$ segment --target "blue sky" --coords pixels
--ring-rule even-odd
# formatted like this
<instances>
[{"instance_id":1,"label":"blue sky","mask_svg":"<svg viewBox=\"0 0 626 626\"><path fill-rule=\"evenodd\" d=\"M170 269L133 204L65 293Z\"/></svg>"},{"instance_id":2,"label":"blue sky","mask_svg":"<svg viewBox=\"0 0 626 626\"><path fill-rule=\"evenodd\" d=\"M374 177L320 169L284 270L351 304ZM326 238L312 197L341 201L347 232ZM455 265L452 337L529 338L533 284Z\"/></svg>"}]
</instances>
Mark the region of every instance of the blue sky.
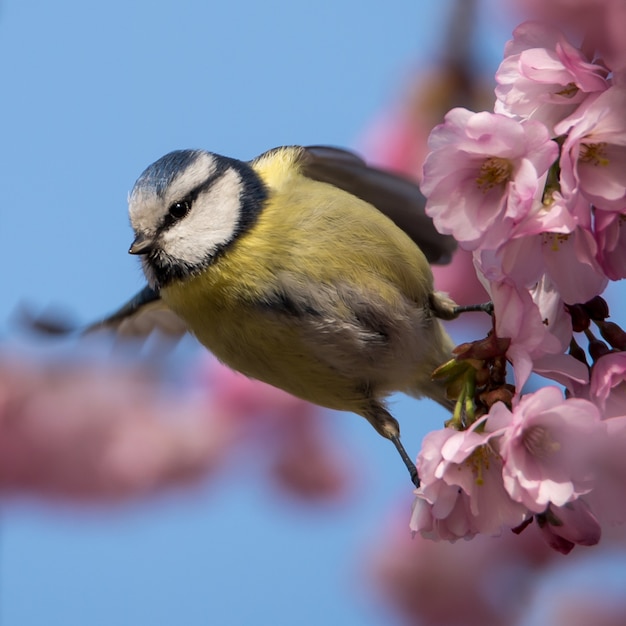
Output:
<instances>
[{"instance_id":1,"label":"blue sky","mask_svg":"<svg viewBox=\"0 0 626 626\"><path fill-rule=\"evenodd\" d=\"M198 147L245 159L277 145L321 143L353 146L367 125L402 89L404 76L435 57L450 2L331 0L306 3L283 0L228 2L122 0L94 3L72 0L55 2L4 0L0 13L0 72L3 88L0 152L2 203L0 207L0 256L4 269L0 319L8 319L20 302L63 305L86 321L113 309L143 284L136 259L126 254L131 238L126 211L126 194L143 168L170 149ZM347 503L319 508L289 503L261 481L233 469L230 478L123 507L81 509L21 501L9 503L0 512L0 623L4 626L48 624L76 625L261 624L332 624L374 626L389 623L390 616L365 585L364 547L376 542L377 533L397 505L409 507L407 479L393 449L355 416L328 414L329 427L348 454L363 463L363 483ZM400 400L394 405L403 422L406 441L416 448L427 428L439 427L443 415L429 403ZM510 31L484 29L479 57L494 64ZM506 22L496 14L496 26Z\"/></svg>"},{"instance_id":2,"label":"blue sky","mask_svg":"<svg viewBox=\"0 0 626 626\"><path fill-rule=\"evenodd\" d=\"M118 305L143 283L136 261L125 253L132 238L126 213L126 194L144 167L172 148L199 147L245 159L280 144L328 143L349 146L402 85L403 76L419 61L435 53L447 2L425 14L419 3L400 1L366 6L361 2L150 2L146 0L87 3L76 0L25 2L5 0L0 15L0 65L4 91L0 158L4 204L0 209L0 252L5 269L1 317L7 319L20 302L63 305L83 320L92 319ZM363 472L367 485L345 504L321 508L299 506L279 496L264 482L237 473L219 482L131 505L87 510L28 502L13 502L0 513L0 623L4 626L51 624L75 625L262 624L320 623L323 611L329 623L376 625L389 619L382 607L366 599L365 576L359 572L363 551L406 486L406 477L392 449L360 420L350 415L331 415L329 426L348 453L376 465Z\"/></svg>"}]
</instances>

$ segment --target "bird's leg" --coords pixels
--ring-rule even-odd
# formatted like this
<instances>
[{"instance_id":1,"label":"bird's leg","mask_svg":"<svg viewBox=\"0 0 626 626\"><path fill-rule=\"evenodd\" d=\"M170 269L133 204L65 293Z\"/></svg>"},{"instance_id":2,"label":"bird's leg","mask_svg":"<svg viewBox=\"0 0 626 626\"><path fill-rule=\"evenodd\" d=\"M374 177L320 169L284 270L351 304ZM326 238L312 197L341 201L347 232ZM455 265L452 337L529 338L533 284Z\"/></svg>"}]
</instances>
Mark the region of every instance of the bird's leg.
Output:
<instances>
[{"instance_id":1,"label":"bird's leg","mask_svg":"<svg viewBox=\"0 0 626 626\"><path fill-rule=\"evenodd\" d=\"M396 448L409 472L412 481L416 488L419 488L420 484L420 480L416 466L407 453L398 435L391 435L389 438Z\"/></svg>"},{"instance_id":2,"label":"bird's leg","mask_svg":"<svg viewBox=\"0 0 626 626\"><path fill-rule=\"evenodd\" d=\"M411 480L416 487L420 487L420 481L417 469L400 440L400 431L398 422L378 401L372 400L367 410L362 413L382 436L390 440L396 448L402 460L409 472Z\"/></svg>"},{"instance_id":3,"label":"bird's leg","mask_svg":"<svg viewBox=\"0 0 626 626\"><path fill-rule=\"evenodd\" d=\"M492 315L494 310L493 302L489 301L484 303L471 305L458 305L453 308L455 317L463 313L470 312L483 312Z\"/></svg>"}]
</instances>

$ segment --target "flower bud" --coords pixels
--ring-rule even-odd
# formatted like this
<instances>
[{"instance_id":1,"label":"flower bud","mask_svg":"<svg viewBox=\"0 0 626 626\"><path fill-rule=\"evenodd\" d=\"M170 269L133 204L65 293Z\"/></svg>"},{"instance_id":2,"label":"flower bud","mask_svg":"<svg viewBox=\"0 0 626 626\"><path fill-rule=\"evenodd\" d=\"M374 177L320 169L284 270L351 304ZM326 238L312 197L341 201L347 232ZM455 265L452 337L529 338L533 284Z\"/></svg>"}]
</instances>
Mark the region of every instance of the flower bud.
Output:
<instances>
[{"instance_id":1,"label":"flower bud","mask_svg":"<svg viewBox=\"0 0 626 626\"><path fill-rule=\"evenodd\" d=\"M607 302L600 296L596 296L582 305L592 320L603 320L610 316Z\"/></svg>"},{"instance_id":2,"label":"flower bud","mask_svg":"<svg viewBox=\"0 0 626 626\"><path fill-rule=\"evenodd\" d=\"M613 348L621 351L626 350L626 332L613 322L601 321L596 322L602 336Z\"/></svg>"},{"instance_id":3,"label":"flower bud","mask_svg":"<svg viewBox=\"0 0 626 626\"><path fill-rule=\"evenodd\" d=\"M572 319L572 327L574 332L582 332L589 328L590 322L590 317L588 312L584 305L577 304L573 305L565 305Z\"/></svg>"}]
</instances>

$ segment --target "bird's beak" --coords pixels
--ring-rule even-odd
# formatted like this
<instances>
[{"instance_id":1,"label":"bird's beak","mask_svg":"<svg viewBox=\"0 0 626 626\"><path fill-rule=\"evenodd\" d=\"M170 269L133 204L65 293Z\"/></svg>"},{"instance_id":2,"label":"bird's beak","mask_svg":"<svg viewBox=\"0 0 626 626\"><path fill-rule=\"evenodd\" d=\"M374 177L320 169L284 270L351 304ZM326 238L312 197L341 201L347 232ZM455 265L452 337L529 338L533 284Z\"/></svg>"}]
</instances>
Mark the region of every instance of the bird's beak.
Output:
<instances>
[{"instance_id":1,"label":"bird's beak","mask_svg":"<svg viewBox=\"0 0 626 626\"><path fill-rule=\"evenodd\" d=\"M135 238L132 243L129 249L129 254L137 255L141 255L146 254L152 250L154 246L154 240L141 233L137 233Z\"/></svg>"}]
</instances>

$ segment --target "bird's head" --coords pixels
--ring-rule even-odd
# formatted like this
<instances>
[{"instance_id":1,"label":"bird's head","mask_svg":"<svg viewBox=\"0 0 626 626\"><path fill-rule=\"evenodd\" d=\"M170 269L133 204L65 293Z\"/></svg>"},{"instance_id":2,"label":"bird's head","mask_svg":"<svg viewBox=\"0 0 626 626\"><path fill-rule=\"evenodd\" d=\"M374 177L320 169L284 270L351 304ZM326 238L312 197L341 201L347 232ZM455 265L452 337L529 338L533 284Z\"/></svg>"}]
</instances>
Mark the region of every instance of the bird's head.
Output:
<instances>
[{"instance_id":1,"label":"bird's head","mask_svg":"<svg viewBox=\"0 0 626 626\"><path fill-rule=\"evenodd\" d=\"M177 150L167 154L149 166L137 180L129 196L129 215L135 238L128 252L141 256L144 273L151 287L157 289L177 280L183 280L207 267L243 232L253 224L266 197L266 192L260 179L248 164L201 150Z\"/></svg>"}]
</instances>

